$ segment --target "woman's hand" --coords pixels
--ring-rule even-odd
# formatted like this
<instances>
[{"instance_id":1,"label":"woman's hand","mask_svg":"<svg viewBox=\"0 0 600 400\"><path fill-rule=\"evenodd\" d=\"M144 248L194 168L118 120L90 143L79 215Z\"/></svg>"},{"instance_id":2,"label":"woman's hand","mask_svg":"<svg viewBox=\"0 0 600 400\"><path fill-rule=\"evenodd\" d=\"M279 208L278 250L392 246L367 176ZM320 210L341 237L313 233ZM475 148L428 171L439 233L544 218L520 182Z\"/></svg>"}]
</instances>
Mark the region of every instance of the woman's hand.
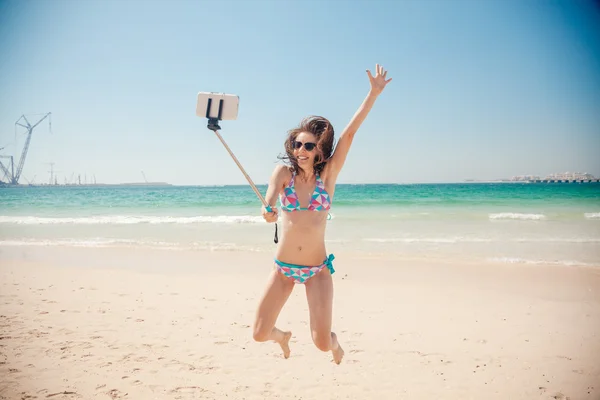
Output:
<instances>
[{"instance_id":1,"label":"woman's hand","mask_svg":"<svg viewBox=\"0 0 600 400\"><path fill-rule=\"evenodd\" d=\"M275 207L271 207L272 212L267 211L267 210L263 205L262 210L262 215L266 222L269 223L277 222L278 218L278 209Z\"/></svg>"},{"instance_id":2,"label":"woman's hand","mask_svg":"<svg viewBox=\"0 0 600 400\"><path fill-rule=\"evenodd\" d=\"M371 93L377 95L381 94L385 87L393 78L386 80L387 71L384 70L383 67L376 63L376 73L375 77L372 76L370 70L366 71L368 75L370 81L371 89Z\"/></svg>"}]
</instances>

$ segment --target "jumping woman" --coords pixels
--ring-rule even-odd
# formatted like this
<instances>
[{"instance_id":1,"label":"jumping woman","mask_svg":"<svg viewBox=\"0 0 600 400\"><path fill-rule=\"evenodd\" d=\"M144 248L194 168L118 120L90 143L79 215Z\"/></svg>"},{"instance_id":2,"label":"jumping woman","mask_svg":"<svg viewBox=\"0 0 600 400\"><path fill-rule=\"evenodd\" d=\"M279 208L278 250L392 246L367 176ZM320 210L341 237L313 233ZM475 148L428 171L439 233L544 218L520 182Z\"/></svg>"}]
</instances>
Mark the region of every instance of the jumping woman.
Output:
<instances>
[{"instance_id":1,"label":"jumping woman","mask_svg":"<svg viewBox=\"0 0 600 400\"><path fill-rule=\"evenodd\" d=\"M296 284L304 284L309 309L311 335L315 346L323 352L332 351L333 360L338 364L342 361L344 352L335 333L331 331L333 294L333 254L327 255L325 244L326 223L334 196L337 178L342 168L356 133L385 87L392 79L386 79L387 71L377 64L375 76L366 70L370 83L370 91L354 116L341 135L334 152L334 129L328 120L322 117L309 117L303 120L298 127L289 131L284 143L285 154L282 158L288 162L289 166L279 165L275 167L270 179L265 199L272 211L262 207L262 216L269 223L277 222L279 215L276 202L279 197L282 214L282 234L276 250L274 265L264 293L259 302L253 328L253 339L259 342L273 340L281 346L285 359L290 355L289 341L293 333L275 328L278 316Z\"/></svg>"}]
</instances>

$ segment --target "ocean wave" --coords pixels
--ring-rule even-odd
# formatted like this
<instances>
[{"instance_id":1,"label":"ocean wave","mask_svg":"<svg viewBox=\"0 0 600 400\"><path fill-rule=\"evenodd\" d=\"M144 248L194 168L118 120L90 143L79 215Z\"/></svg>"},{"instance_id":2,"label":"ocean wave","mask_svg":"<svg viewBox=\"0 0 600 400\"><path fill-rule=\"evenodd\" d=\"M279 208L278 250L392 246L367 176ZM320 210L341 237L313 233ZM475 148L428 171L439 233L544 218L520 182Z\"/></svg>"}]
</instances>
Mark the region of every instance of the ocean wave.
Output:
<instances>
[{"instance_id":1,"label":"ocean wave","mask_svg":"<svg viewBox=\"0 0 600 400\"><path fill-rule=\"evenodd\" d=\"M531 243L579 243L583 244L588 243L600 243L600 238L563 238L557 237L535 238L528 238L524 237L520 238L509 237L499 238L480 238L474 237L470 238L466 237L454 237L413 238L395 238L368 238L362 239L362 241L384 243L446 243L450 244L461 243L498 243L502 242Z\"/></svg>"},{"instance_id":2,"label":"ocean wave","mask_svg":"<svg viewBox=\"0 0 600 400\"><path fill-rule=\"evenodd\" d=\"M488 258L487 261L492 262L514 264L542 265L548 265L571 266L599 266L596 264L592 264L574 260L532 260L516 257L497 257L493 258Z\"/></svg>"},{"instance_id":3,"label":"ocean wave","mask_svg":"<svg viewBox=\"0 0 600 400\"><path fill-rule=\"evenodd\" d=\"M512 238L505 240L510 242L531 243L600 243L600 238L557 238L550 237L546 238Z\"/></svg>"},{"instance_id":4,"label":"ocean wave","mask_svg":"<svg viewBox=\"0 0 600 400\"><path fill-rule=\"evenodd\" d=\"M362 241L374 242L387 243L457 243L464 242L479 243L492 242L492 239L480 238L453 237L452 237L450 238L366 238Z\"/></svg>"},{"instance_id":5,"label":"ocean wave","mask_svg":"<svg viewBox=\"0 0 600 400\"><path fill-rule=\"evenodd\" d=\"M260 216L222 216L201 216L183 217L161 216L101 216L79 217L46 217L24 216L0 216L0 223L26 225L51 225L55 224L94 225L119 225L142 224L186 224L209 223L244 224L265 223L264 219Z\"/></svg>"},{"instance_id":6,"label":"ocean wave","mask_svg":"<svg viewBox=\"0 0 600 400\"><path fill-rule=\"evenodd\" d=\"M584 217L587 219L600 219L600 212L597 212L593 213L584 213Z\"/></svg>"},{"instance_id":7,"label":"ocean wave","mask_svg":"<svg viewBox=\"0 0 600 400\"><path fill-rule=\"evenodd\" d=\"M548 218L543 214L536 214L518 213L508 212L506 213L497 213L489 214L489 219L492 220L515 219L518 220L544 220Z\"/></svg>"},{"instance_id":8,"label":"ocean wave","mask_svg":"<svg viewBox=\"0 0 600 400\"><path fill-rule=\"evenodd\" d=\"M234 243L216 242L196 242L184 243L144 240L114 239L97 238L93 239L33 239L11 240L0 240L0 246L10 246L17 247L24 246L47 247L72 247L95 248L139 248L182 251L189 250L230 251L249 251L256 252L262 250L249 246L238 245Z\"/></svg>"}]
</instances>

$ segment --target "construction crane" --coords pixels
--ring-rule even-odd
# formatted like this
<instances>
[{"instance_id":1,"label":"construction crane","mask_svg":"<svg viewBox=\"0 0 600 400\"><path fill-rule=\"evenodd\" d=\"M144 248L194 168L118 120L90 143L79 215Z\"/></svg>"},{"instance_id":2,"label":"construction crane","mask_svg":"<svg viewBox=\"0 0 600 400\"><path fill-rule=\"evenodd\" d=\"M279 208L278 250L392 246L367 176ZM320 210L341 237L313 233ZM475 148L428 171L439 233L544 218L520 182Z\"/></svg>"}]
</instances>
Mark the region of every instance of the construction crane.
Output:
<instances>
[{"instance_id":1,"label":"construction crane","mask_svg":"<svg viewBox=\"0 0 600 400\"><path fill-rule=\"evenodd\" d=\"M15 131L17 126L17 125L27 129L27 136L15 174L13 158L12 156L0 156L0 158L10 158L10 171L0 160L0 168L8 180L10 184L18 184L24 165L31 139L33 130L36 127L43 121L51 115L50 111L32 125L28 120L24 114L15 122ZM51 122L49 119L50 129L51 131Z\"/></svg>"},{"instance_id":2,"label":"construction crane","mask_svg":"<svg viewBox=\"0 0 600 400\"><path fill-rule=\"evenodd\" d=\"M23 169L25 160L28 150L29 145L31 140L33 129L39 125L39 124L52 114L50 112L46 114L33 125L32 126L23 114L14 124L24 127L28 130L26 141L24 146L16 173L12 178L12 184L18 184L19 179ZM25 121L26 125L20 123L21 119ZM50 131L51 129L51 120L49 120Z\"/></svg>"},{"instance_id":3,"label":"construction crane","mask_svg":"<svg viewBox=\"0 0 600 400\"><path fill-rule=\"evenodd\" d=\"M3 158L10 159L10 163L9 165L11 169L11 171L9 171L7 167L3 164L1 160L0 161L0 168L4 174L3 178L1 180L0 178L0 183L5 183L4 180L6 178L7 182L11 182L14 171L13 157L12 156L8 156L0 155L0 158ZM6 147L2 147L0 150L2 150Z\"/></svg>"}]
</instances>

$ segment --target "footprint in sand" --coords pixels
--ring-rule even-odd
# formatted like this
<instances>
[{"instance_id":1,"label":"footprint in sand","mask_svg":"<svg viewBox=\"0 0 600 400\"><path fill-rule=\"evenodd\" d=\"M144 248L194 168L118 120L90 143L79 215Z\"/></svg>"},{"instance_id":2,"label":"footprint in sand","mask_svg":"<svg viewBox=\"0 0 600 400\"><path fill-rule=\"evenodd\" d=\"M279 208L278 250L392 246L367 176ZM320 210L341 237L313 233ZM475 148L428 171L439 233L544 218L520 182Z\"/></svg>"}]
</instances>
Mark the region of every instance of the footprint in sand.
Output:
<instances>
[{"instance_id":1,"label":"footprint in sand","mask_svg":"<svg viewBox=\"0 0 600 400\"><path fill-rule=\"evenodd\" d=\"M124 355L119 362L129 361L128 360L132 357L136 355L133 353L129 353L125 355Z\"/></svg>"},{"instance_id":2,"label":"footprint in sand","mask_svg":"<svg viewBox=\"0 0 600 400\"><path fill-rule=\"evenodd\" d=\"M113 399L118 399L123 398L127 396L127 393L123 393L116 389L113 389L105 393Z\"/></svg>"},{"instance_id":3,"label":"footprint in sand","mask_svg":"<svg viewBox=\"0 0 600 400\"><path fill-rule=\"evenodd\" d=\"M173 393L193 393L191 394L199 393L203 393L209 391L199 386L185 386L183 387L175 387L177 388L171 390L170 392Z\"/></svg>"},{"instance_id":4,"label":"footprint in sand","mask_svg":"<svg viewBox=\"0 0 600 400\"><path fill-rule=\"evenodd\" d=\"M570 400L570 397L566 396L563 394L559 392L558 392L552 396L553 399L560 400Z\"/></svg>"},{"instance_id":5,"label":"footprint in sand","mask_svg":"<svg viewBox=\"0 0 600 400\"><path fill-rule=\"evenodd\" d=\"M197 367L191 364L183 362L176 360L172 360L168 363L164 365L167 367L173 367L177 368L181 371L182 370L187 370L192 371L198 369Z\"/></svg>"},{"instance_id":6,"label":"footprint in sand","mask_svg":"<svg viewBox=\"0 0 600 400\"><path fill-rule=\"evenodd\" d=\"M351 355L352 354L356 354L359 353L364 352L364 350L356 349L352 350L350 350Z\"/></svg>"}]
</instances>

